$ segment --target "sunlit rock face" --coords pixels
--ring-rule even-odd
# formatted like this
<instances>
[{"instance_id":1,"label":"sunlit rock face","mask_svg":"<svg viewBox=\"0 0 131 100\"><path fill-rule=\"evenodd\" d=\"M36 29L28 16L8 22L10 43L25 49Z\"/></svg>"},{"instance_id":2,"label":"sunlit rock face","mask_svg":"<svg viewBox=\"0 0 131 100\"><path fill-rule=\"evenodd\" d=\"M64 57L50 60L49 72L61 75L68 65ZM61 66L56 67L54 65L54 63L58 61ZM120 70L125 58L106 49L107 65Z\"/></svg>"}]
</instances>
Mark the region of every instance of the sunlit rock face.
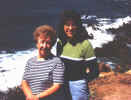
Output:
<instances>
[{"instance_id":1,"label":"sunlit rock face","mask_svg":"<svg viewBox=\"0 0 131 100\"><path fill-rule=\"evenodd\" d=\"M93 81L89 83L90 90L92 94L91 98L92 96L92 99L90 100L130 100L131 96L131 90L130 92L131 87L130 85L131 81L131 77L130 79L131 75L129 74L120 74L114 75L116 74L110 74L110 75L99 78L98 79Z\"/></svg>"}]
</instances>

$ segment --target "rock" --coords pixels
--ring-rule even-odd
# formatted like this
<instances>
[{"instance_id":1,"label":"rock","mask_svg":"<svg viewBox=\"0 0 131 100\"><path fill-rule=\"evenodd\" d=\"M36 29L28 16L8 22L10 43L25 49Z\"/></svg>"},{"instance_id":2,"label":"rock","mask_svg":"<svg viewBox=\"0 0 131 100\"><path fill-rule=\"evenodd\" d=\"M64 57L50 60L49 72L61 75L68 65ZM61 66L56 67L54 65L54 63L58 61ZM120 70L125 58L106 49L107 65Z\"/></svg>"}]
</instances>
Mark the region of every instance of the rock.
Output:
<instances>
[{"instance_id":1,"label":"rock","mask_svg":"<svg viewBox=\"0 0 131 100\"><path fill-rule=\"evenodd\" d=\"M131 74L131 70L126 71L128 72L124 72L127 74Z\"/></svg>"},{"instance_id":2,"label":"rock","mask_svg":"<svg viewBox=\"0 0 131 100\"><path fill-rule=\"evenodd\" d=\"M124 73L122 74L113 74L102 77L97 78L97 79L92 81L92 82L89 83L89 87L91 92L91 100L130 100L131 98L131 75L129 74Z\"/></svg>"}]
</instances>

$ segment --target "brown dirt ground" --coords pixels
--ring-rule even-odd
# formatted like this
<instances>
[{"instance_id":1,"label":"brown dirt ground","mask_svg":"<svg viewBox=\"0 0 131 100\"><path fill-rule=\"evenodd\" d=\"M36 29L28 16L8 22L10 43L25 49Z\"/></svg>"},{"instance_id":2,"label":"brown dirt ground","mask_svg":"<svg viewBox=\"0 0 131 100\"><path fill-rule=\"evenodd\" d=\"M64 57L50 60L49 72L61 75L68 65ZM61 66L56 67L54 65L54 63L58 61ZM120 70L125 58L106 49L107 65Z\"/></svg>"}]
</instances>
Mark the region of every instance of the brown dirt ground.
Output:
<instances>
[{"instance_id":1,"label":"brown dirt ground","mask_svg":"<svg viewBox=\"0 0 131 100\"><path fill-rule=\"evenodd\" d=\"M92 81L92 82L89 83L89 86L91 94L91 99L89 100L131 100L131 74L123 73L122 74L118 73L117 74L113 73L107 73L104 75L101 74L102 77L97 78L97 79Z\"/></svg>"}]
</instances>

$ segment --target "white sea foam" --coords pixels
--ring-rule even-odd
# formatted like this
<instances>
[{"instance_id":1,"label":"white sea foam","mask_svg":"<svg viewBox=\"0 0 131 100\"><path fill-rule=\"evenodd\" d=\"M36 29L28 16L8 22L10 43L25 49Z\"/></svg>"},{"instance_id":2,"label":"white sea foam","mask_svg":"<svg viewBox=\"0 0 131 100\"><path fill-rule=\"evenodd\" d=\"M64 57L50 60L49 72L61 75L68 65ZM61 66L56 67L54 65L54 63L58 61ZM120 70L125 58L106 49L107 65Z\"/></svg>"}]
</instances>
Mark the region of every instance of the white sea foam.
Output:
<instances>
[{"instance_id":1,"label":"white sea foam","mask_svg":"<svg viewBox=\"0 0 131 100\"><path fill-rule=\"evenodd\" d=\"M21 84L22 76L23 78L24 69L26 62L29 58L37 54L36 49L28 49L30 50L20 51L19 51L13 54L1 54L0 57L1 57L0 62L1 60L0 65L0 91L5 92L7 92L9 88L13 88L20 85Z\"/></svg>"},{"instance_id":2,"label":"white sea foam","mask_svg":"<svg viewBox=\"0 0 131 100\"><path fill-rule=\"evenodd\" d=\"M125 22L125 24L129 22L130 20L131 22L131 17L127 16L129 17L121 18L114 19L112 22L111 19L105 18L97 18L96 20L98 21L98 25L91 26L87 27L86 25L86 28L89 33L89 34L93 34L94 38L95 39L89 41L92 43L93 47L94 48L98 47L102 47L102 44L108 43L109 41L113 41L115 35L109 34L107 31L107 29L114 28L116 29L123 25ZM94 26L96 29L95 31L93 28Z\"/></svg>"}]
</instances>

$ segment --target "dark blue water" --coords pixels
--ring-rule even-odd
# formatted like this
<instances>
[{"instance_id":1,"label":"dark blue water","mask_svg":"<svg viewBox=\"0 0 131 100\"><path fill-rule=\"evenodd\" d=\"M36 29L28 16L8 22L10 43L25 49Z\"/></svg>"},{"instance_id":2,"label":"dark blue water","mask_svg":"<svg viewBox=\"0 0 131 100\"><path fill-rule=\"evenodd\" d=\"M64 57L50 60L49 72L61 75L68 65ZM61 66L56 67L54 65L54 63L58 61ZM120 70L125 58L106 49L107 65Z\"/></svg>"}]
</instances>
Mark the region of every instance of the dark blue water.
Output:
<instances>
[{"instance_id":1,"label":"dark blue water","mask_svg":"<svg viewBox=\"0 0 131 100\"><path fill-rule=\"evenodd\" d=\"M32 33L35 28L36 27L43 24L47 24L51 25L56 28L59 21L59 17L61 12L66 9L74 9L81 13L82 14L94 15L104 17L115 17L126 16L130 14L129 7L130 9L130 2L126 0L122 2L121 0L118 2L113 1L115 0L7 0L3 1L0 1L0 51L3 50L12 51L30 48L31 47L33 47Z\"/></svg>"}]
</instances>

